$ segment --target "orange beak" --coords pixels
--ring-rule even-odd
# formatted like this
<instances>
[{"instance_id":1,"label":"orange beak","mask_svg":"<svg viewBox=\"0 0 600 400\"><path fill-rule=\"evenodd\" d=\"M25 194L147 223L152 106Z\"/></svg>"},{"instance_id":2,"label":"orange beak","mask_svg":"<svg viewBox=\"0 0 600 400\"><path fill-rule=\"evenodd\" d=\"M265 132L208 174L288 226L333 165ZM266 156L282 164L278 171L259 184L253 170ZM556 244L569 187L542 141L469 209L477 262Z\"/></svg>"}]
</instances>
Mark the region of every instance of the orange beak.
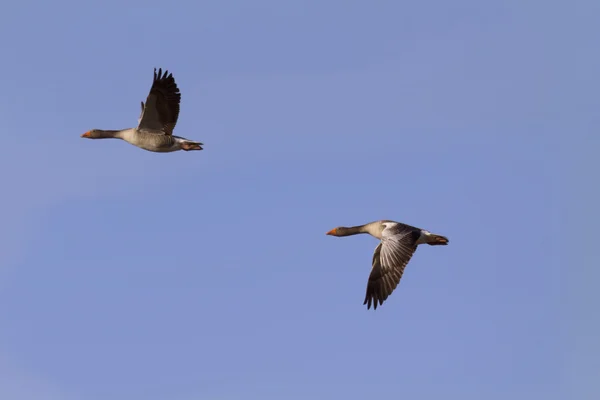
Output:
<instances>
[{"instance_id":1,"label":"orange beak","mask_svg":"<svg viewBox=\"0 0 600 400\"><path fill-rule=\"evenodd\" d=\"M85 138L90 136L90 131L88 131L86 132L80 136L83 138Z\"/></svg>"},{"instance_id":2,"label":"orange beak","mask_svg":"<svg viewBox=\"0 0 600 400\"><path fill-rule=\"evenodd\" d=\"M336 234L336 232L337 228L335 228L326 233L326 235L331 235L335 236Z\"/></svg>"}]
</instances>

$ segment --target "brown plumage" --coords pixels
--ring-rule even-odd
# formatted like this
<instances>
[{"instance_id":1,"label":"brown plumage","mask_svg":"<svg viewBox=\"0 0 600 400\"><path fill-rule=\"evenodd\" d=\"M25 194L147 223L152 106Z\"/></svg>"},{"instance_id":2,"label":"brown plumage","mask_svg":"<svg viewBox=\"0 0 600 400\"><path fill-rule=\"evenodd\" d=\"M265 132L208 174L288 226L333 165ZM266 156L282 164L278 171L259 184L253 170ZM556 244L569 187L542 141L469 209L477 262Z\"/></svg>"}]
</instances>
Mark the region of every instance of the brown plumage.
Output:
<instances>
[{"instance_id":1,"label":"brown plumage","mask_svg":"<svg viewBox=\"0 0 600 400\"><path fill-rule=\"evenodd\" d=\"M145 103L141 101L141 112L137 127L120 130L106 130L94 129L83 134L82 137L92 139L104 139L109 138L122 139L133 145L152 152L171 152L181 150L187 151L192 150L202 150L202 143L193 141L172 134L177 122L180 110L181 95L173 76L166 69L163 75L162 69L154 70L154 79Z\"/></svg>"},{"instance_id":2,"label":"brown plumage","mask_svg":"<svg viewBox=\"0 0 600 400\"><path fill-rule=\"evenodd\" d=\"M440 245L447 245L449 241L446 237L434 234L422 229L390 220L382 220L363 225L351 227L339 227L331 230L326 234L339 237L365 233L369 234L381 240L374 252L372 260L372 268L367 285L364 303L369 310L373 304L374 310L385 301L395 289L401 280L404 270L417 248L419 244Z\"/></svg>"}]
</instances>

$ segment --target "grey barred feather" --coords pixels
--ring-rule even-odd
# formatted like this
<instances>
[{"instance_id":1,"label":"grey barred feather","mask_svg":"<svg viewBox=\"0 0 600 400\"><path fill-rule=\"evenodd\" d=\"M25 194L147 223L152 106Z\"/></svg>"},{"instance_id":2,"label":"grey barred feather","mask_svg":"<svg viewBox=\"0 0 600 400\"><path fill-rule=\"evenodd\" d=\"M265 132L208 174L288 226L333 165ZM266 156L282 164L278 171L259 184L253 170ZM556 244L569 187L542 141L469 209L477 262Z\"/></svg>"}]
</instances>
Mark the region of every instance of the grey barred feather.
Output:
<instances>
[{"instance_id":1,"label":"grey barred feather","mask_svg":"<svg viewBox=\"0 0 600 400\"><path fill-rule=\"evenodd\" d=\"M372 263L372 269L367 286L365 299L363 304L366 304L369 310L373 303L374 310L384 302L395 289L399 283L403 274L404 270L417 248L416 242L420 235L420 231L416 228L403 224L386 221L388 227L384 228L381 234L381 242L375 250Z\"/></svg>"}]
</instances>

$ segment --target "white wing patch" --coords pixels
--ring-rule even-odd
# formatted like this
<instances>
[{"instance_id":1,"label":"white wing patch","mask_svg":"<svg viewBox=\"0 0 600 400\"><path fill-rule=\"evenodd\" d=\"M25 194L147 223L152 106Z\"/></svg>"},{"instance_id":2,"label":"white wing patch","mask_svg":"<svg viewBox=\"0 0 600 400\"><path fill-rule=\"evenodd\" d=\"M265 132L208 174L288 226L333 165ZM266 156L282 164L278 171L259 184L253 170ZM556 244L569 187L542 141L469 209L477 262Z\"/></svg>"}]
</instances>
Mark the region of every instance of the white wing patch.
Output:
<instances>
[{"instance_id":1,"label":"white wing patch","mask_svg":"<svg viewBox=\"0 0 600 400\"><path fill-rule=\"evenodd\" d=\"M390 228L391 228L397 225L397 223L393 222L382 222L381 224L385 227L384 232Z\"/></svg>"}]
</instances>

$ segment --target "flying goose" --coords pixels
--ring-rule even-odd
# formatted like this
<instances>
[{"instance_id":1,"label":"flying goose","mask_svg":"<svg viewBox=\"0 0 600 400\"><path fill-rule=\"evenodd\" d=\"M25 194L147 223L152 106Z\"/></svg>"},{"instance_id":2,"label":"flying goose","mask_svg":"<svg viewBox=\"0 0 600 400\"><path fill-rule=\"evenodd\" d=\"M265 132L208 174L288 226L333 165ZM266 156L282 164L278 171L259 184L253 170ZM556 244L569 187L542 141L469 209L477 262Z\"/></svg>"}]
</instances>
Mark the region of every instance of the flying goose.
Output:
<instances>
[{"instance_id":1,"label":"flying goose","mask_svg":"<svg viewBox=\"0 0 600 400\"><path fill-rule=\"evenodd\" d=\"M389 297L399 283L405 268L419 244L438 245L447 245L449 241L446 237L432 233L426 230L390 220L381 220L358 226L350 227L338 227L328 231L327 235L342 237L358 234L367 233L381 241L374 251L372 263L372 268L367 286L365 299L363 305L367 303L367 309L370 309L372 302L375 310Z\"/></svg>"},{"instance_id":2,"label":"flying goose","mask_svg":"<svg viewBox=\"0 0 600 400\"><path fill-rule=\"evenodd\" d=\"M82 138L97 139L115 138L124 140L133 145L152 152L172 152L180 150L202 150L202 143L189 140L172 134L178 119L181 95L173 77L166 69L162 75L162 69L158 69L158 75L155 67L154 72L154 80L145 104L141 101L141 111L137 127L120 130L107 130L93 129L81 135Z\"/></svg>"}]
</instances>

